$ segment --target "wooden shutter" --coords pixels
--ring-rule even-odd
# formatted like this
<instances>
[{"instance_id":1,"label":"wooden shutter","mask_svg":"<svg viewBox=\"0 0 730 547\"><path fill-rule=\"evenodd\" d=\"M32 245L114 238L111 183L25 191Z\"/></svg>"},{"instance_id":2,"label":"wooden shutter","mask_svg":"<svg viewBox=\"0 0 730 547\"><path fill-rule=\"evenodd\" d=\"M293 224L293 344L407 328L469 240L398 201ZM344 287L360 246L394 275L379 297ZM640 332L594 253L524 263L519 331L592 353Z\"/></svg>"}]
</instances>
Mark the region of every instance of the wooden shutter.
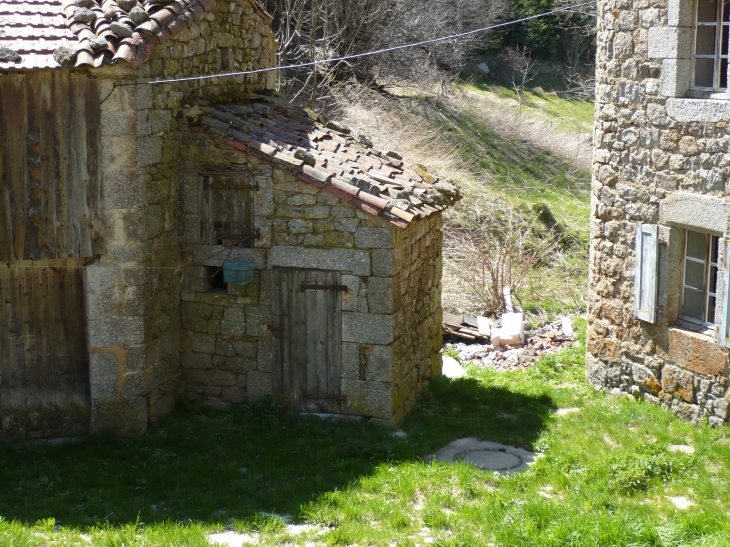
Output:
<instances>
[{"instance_id":1,"label":"wooden shutter","mask_svg":"<svg viewBox=\"0 0 730 547\"><path fill-rule=\"evenodd\" d=\"M636 260L635 267L635 316L639 319L652 323L656 322L657 279L658 251L658 226L638 224L636 228L635 255Z\"/></svg>"},{"instance_id":2,"label":"wooden shutter","mask_svg":"<svg viewBox=\"0 0 730 547\"><path fill-rule=\"evenodd\" d=\"M248 172L232 172L230 173L220 173L204 174L199 177L201 192L200 197L201 243L209 245L237 245L243 247L253 247L254 237L253 221L254 215L254 192L257 187L252 180L252 174Z\"/></svg>"},{"instance_id":3,"label":"wooden shutter","mask_svg":"<svg viewBox=\"0 0 730 547\"><path fill-rule=\"evenodd\" d=\"M721 308L719 316L718 342L726 347L730 347L730 240L726 239L722 239L723 260L722 273L722 285L723 289L721 297Z\"/></svg>"}]
</instances>

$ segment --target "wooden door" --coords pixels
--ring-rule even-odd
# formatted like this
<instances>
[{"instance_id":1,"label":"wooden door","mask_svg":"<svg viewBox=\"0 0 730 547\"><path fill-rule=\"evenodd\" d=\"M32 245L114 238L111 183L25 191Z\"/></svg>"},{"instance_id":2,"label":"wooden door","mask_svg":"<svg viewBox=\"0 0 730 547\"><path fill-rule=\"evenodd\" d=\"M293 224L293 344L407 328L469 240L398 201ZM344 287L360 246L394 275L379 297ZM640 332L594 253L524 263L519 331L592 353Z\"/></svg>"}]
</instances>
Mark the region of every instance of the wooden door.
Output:
<instances>
[{"instance_id":1,"label":"wooden door","mask_svg":"<svg viewBox=\"0 0 730 547\"><path fill-rule=\"evenodd\" d=\"M339 273L326 271L275 270L273 277L272 300L272 329L274 333L273 355L274 377L274 397L290 409L313 412L339 413L341 409L341 395L342 287Z\"/></svg>"},{"instance_id":2,"label":"wooden door","mask_svg":"<svg viewBox=\"0 0 730 547\"><path fill-rule=\"evenodd\" d=\"M0 440L19 440L45 437L49 438L81 435L89 433L90 405L89 372L86 327L84 259L65 259L61 260L29 261L0 265Z\"/></svg>"}]
</instances>

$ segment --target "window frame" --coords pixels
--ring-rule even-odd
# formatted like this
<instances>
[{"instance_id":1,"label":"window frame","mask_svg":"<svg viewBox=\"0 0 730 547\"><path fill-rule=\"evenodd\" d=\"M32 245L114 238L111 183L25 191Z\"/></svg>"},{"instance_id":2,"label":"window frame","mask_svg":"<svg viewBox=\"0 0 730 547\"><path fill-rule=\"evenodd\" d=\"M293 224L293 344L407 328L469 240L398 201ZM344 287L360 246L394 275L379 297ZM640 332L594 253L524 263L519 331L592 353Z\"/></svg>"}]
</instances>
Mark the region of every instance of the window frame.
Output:
<instances>
[{"instance_id":1,"label":"window frame","mask_svg":"<svg viewBox=\"0 0 730 547\"><path fill-rule=\"evenodd\" d=\"M683 323L689 323L688 327L694 330L698 328L708 335L716 332L718 319L716 311L718 295L718 289L721 283L719 262L720 256L720 244L721 238L713 234L696 230L684 229L683 234L682 259L682 272L680 302L680 312L677 318ZM684 315L685 294L687 289L699 292L697 288L686 284L687 264L688 260L695 263L703 263L703 302L702 319ZM705 236L705 256L703 260L688 256L687 249L690 232ZM713 266L715 270L715 293L710 292L711 280ZM712 311L713 321L707 321L710 310L710 302L714 297L714 304ZM713 241L715 245L715 260L713 263Z\"/></svg>"},{"instance_id":2,"label":"window frame","mask_svg":"<svg viewBox=\"0 0 730 547\"><path fill-rule=\"evenodd\" d=\"M723 15L726 10L730 13L730 3L726 4L723 0L717 0L716 20L712 22L698 22L700 0L695 0L693 4L692 19L692 47L690 77L690 95L712 98L727 98L728 88L728 67L725 75L726 87L721 87L721 75L723 59L727 60L730 66L730 37L727 51L723 56L722 49L722 41L723 27L727 27L730 34L730 16L728 21L723 21ZM698 27L715 26L715 52L711 54L696 54ZM696 72L696 63L698 59L714 59L713 76L713 87L695 85Z\"/></svg>"}]
</instances>

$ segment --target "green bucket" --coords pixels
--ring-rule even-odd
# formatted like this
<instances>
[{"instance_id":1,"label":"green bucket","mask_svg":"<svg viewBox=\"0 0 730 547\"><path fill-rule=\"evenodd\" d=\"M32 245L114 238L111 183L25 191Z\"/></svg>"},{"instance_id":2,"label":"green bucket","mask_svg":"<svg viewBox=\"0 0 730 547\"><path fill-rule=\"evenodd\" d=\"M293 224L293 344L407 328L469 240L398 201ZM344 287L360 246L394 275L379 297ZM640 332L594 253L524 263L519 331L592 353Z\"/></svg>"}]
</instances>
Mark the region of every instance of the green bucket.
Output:
<instances>
[{"instance_id":1,"label":"green bucket","mask_svg":"<svg viewBox=\"0 0 730 547\"><path fill-rule=\"evenodd\" d=\"M227 284L238 285L245 285L250 283L253 281L255 268L256 268L255 264L244 262L226 262L223 266L223 274L224 280Z\"/></svg>"}]
</instances>

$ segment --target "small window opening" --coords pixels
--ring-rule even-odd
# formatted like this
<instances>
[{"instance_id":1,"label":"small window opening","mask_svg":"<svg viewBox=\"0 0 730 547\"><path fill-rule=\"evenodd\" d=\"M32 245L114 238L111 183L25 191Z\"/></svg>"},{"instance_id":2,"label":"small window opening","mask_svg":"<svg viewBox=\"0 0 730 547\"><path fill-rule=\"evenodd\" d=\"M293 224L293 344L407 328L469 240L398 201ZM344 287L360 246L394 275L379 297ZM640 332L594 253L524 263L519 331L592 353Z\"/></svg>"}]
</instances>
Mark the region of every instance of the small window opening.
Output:
<instances>
[{"instance_id":1,"label":"small window opening","mask_svg":"<svg viewBox=\"0 0 730 547\"><path fill-rule=\"evenodd\" d=\"M224 280L224 276L223 269L218 267L208 267L208 275L209 283L210 287L209 292L219 293L223 293L228 294L228 284Z\"/></svg>"},{"instance_id":2,"label":"small window opening","mask_svg":"<svg viewBox=\"0 0 730 547\"><path fill-rule=\"evenodd\" d=\"M693 69L692 74L693 88L708 92L724 90L728 88L728 51L730 27L730 0L698 0L695 4L693 41Z\"/></svg>"},{"instance_id":3,"label":"small window opening","mask_svg":"<svg viewBox=\"0 0 730 547\"><path fill-rule=\"evenodd\" d=\"M680 318L694 325L704 327L709 330L714 329L715 321L715 310L717 298L717 288L719 245L719 237L694 231L686 230L685 235L683 274L682 309Z\"/></svg>"}]
</instances>

